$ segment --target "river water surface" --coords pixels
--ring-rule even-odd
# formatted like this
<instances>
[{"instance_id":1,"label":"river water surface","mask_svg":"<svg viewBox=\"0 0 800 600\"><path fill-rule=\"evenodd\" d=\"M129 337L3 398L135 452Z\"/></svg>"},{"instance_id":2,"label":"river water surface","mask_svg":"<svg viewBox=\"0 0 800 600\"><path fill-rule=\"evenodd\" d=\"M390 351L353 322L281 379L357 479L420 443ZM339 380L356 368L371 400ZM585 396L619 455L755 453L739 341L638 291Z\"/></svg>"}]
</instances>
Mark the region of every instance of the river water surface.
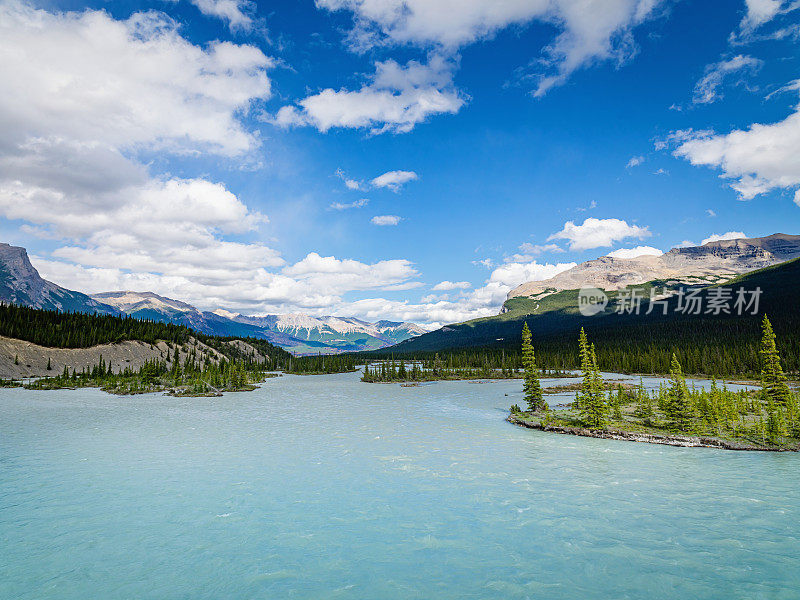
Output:
<instances>
[{"instance_id":1,"label":"river water surface","mask_svg":"<svg viewBox=\"0 0 800 600\"><path fill-rule=\"evenodd\" d=\"M572 437L517 428L504 421L510 403L521 403L520 380L487 383L447 382L408 388L359 382L357 374L271 379L258 391L215 398L115 397L96 390L52 391L0 390L0 598L5 599L430 599L509 598L554 599L797 599L800 595L800 455L793 453L732 452Z\"/></svg>"}]
</instances>

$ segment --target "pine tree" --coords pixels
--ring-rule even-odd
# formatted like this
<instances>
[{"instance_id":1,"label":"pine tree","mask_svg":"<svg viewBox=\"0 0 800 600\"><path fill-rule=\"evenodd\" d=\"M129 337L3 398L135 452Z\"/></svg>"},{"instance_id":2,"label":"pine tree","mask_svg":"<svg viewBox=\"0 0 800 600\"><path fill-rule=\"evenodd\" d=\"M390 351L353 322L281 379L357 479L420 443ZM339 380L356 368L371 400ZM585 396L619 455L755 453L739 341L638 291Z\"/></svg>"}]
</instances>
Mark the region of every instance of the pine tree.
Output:
<instances>
[{"instance_id":1,"label":"pine tree","mask_svg":"<svg viewBox=\"0 0 800 600\"><path fill-rule=\"evenodd\" d=\"M594 344L589 344L585 332L582 328L579 339L579 348L581 355L582 370L584 374L580 392L575 396L580 412L581 419L590 429L603 429L607 423L608 406L605 397L603 381L599 371Z\"/></svg>"},{"instance_id":2,"label":"pine tree","mask_svg":"<svg viewBox=\"0 0 800 600\"><path fill-rule=\"evenodd\" d=\"M765 315L762 322L762 337L760 353L761 361L761 382L765 401L768 405L772 402L776 411L784 408L789 402L791 393L786 382L786 378L782 368L780 356L776 346L776 337L768 317Z\"/></svg>"},{"instance_id":3,"label":"pine tree","mask_svg":"<svg viewBox=\"0 0 800 600\"><path fill-rule=\"evenodd\" d=\"M640 379L640 383L636 390L636 403L635 416L641 419L646 425L651 425L654 414L652 398L645 388L642 377Z\"/></svg>"},{"instance_id":4,"label":"pine tree","mask_svg":"<svg viewBox=\"0 0 800 600\"><path fill-rule=\"evenodd\" d=\"M523 324L522 335L522 343L521 352L524 371L523 385L524 397L530 411L535 411L541 408L544 408L544 404L538 370L535 359L534 349L531 342L532 338L527 322Z\"/></svg>"},{"instance_id":5,"label":"pine tree","mask_svg":"<svg viewBox=\"0 0 800 600\"><path fill-rule=\"evenodd\" d=\"M670 376L671 382L670 387L667 393L667 400L665 408L666 415L672 426L680 431L688 432L691 426L694 416L694 412L689 391L687 387L681 366L674 353L671 362Z\"/></svg>"},{"instance_id":6,"label":"pine tree","mask_svg":"<svg viewBox=\"0 0 800 600\"><path fill-rule=\"evenodd\" d=\"M579 354L580 368L583 374L583 381L580 392L576 396L574 403L574 408L580 410L581 399L588 396L589 392L589 381L588 374L591 369L588 340L585 330L581 328L579 336Z\"/></svg>"}]
</instances>

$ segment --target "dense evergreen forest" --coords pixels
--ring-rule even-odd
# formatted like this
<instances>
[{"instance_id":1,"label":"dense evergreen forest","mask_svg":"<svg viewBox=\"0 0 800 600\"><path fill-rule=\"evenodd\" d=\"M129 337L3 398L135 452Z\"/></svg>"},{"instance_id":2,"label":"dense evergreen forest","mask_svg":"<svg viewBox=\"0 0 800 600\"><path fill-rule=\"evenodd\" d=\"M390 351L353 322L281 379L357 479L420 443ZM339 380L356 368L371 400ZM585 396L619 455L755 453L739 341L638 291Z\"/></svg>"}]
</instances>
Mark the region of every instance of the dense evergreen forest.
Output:
<instances>
[{"instance_id":1,"label":"dense evergreen forest","mask_svg":"<svg viewBox=\"0 0 800 600\"><path fill-rule=\"evenodd\" d=\"M41 346L59 348L84 348L107 343L115 343L128 340L140 340L151 344L161 340L181 344L186 342L193 333L187 327L152 321L138 320L131 317L123 317L74 312L63 312L30 308L13 304L0 303L0 335L31 342Z\"/></svg>"},{"instance_id":2,"label":"dense evergreen forest","mask_svg":"<svg viewBox=\"0 0 800 600\"><path fill-rule=\"evenodd\" d=\"M758 343L763 315L768 314L780 341L785 370L794 375L800 373L800 315L795 299L800 297L800 259L738 277L724 285L749 290L761 289L758 314L721 314L717 315L685 314L677 311L678 298L669 298L666 316L659 309L647 315L647 301L643 302L640 314L610 314L603 316L584 317L577 312L577 290L561 292L541 301L543 313L524 313L532 308L526 299L520 299L514 311L497 317L481 319L430 333L386 349L360 354L363 359L430 360L437 354L446 363L479 368L520 368L520 348L522 324L527 323L533 335L540 367L557 370L580 368L580 362L574 350L574 340L582 327L588 332L597 345L599 369L607 371L654 373L669 373L671 366L671 356L675 355L686 373L725 376L755 377L760 372ZM699 296L706 306L714 287L700 290ZM618 295L611 294L610 308L619 300Z\"/></svg>"}]
</instances>

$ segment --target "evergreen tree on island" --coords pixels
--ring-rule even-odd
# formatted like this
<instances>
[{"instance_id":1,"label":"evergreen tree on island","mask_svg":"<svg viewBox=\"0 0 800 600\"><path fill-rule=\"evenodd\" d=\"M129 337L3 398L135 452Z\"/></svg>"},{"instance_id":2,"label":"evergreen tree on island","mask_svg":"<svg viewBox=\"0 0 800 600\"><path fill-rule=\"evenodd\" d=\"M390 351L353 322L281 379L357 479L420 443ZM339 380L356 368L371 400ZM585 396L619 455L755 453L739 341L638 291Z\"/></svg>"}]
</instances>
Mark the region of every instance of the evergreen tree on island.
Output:
<instances>
[{"instance_id":1,"label":"evergreen tree on island","mask_svg":"<svg viewBox=\"0 0 800 600\"><path fill-rule=\"evenodd\" d=\"M762 324L762 337L760 353L762 393L767 414L766 429L769 436L773 438L783 435L785 429L783 411L788 408L790 421L794 419L791 394L781 364L781 360L776 344L776 336L768 318L765 314Z\"/></svg>"},{"instance_id":2,"label":"evergreen tree on island","mask_svg":"<svg viewBox=\"0 0 800 600\"><path fill-rule=\"evenodd\" d=\"M533 412L540 409L546 409L546 404L543 399L542 391L539 376L539 372L536 363L531 333L526 321L522 330L522 341L521 354L524 372L523 387L524 397L530 411Z\"/></svg>"},{"instance_id":3,"label":"evergreen tree on island","mask_svg":"<svg viewBox=\"0 0 800 600\"><path fill-rule=\"evenodd\" d=\"M674 352L671 361L670 377L671 381L666 408L666 415L673 427L681 431L685 432L689 430L692 424L694 417L694 411L689 393L682 370L682 368Z\"/></svg>"},{"instance_id":4,"label":"evergreen tree on island","mask_svg":"<svg viewBox=\"0 0 800 600\"><path fill-rule=\"evenodd\" d=\"M582 327L579 338L580 359L583 373L583 380L580 391L576 396L576 401L581 419L586 426L592 429L603 429L607 423L608 406L605 398L603 381L599 371L594 344L589 344L586 334Z\"/></svg>"},{"instance_id":5,"label":"evergreen tree on island","mask_svg":"<svg viewBox=\"0 0 800 600\"><path fill-rule=\"evenodd\" d=\"M780 356L776 346L776 336L768 318L765 314L762 323L762 337L760 354L761 358L761 382L765 400L771 401L777 406L784 407L788 404L791 394L781 364Z\"/></svg>"}]
</instances>

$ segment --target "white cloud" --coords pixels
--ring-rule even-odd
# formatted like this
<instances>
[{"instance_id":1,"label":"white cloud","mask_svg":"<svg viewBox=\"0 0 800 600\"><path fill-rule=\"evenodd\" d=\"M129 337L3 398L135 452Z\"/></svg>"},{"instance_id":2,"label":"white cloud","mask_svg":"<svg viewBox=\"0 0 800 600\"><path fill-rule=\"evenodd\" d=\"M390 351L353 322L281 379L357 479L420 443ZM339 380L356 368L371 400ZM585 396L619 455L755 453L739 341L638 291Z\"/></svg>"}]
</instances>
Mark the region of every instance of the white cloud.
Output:
<instances>
[{"instance_id":1,"label":"white cloud","mask_svg":"<svg viewBox=\"0 0 800 600\"><path fill-rule=\"evenodd\" d=\"M616 258L629 259L644 256L661 256L664 252L651 246L637 246L637 247L626 249L619 249L608 253L608 256Z\"/></svg>"},{"instance_id":2,"label":"white cloud","mask_svg":"<svg viewBox=\"0 0 800 600\"><path fill-rule=\"evenodd\" d=\"M489 283L496 283L508 288L505 293L525 282L542 280L550 278L561 272L576 266L575 262L552 264L541 264L535 261L525 263L508 263L497 267L492 273L489 279Z\"/></svg>"},{"instance_id":3,"label":"white cloud","mask_svg":"<svg viewBox=\"0 0 800 600\"><path fill-rule=\"evenodd\" d=\"M477 266L482 266L486 268L491 268L495 266L495 261L489 257L484 259L471 261L473 262L471 263Z\"/></svg>"},{"instance_id":4,"label":"white cloud","mask_svg":"<svg viewBox=\"0 0 800 600\"><path fill-rule=\"evenodd\" d=\"M706 238L701 241L701 245L704 245L708 243L718 241L740 239L749 237L743 232L741 231L731 231L721 234L713 234Z\"/></svg>"},{"instance_id":5,"label":"white cloud","mask_svg":"<svg viewBox=\"0 0 800 600\"><path fill-rule=\"evenodd\" d=\"M240 29L247 30L251 28L254 20L246 13L252 9L252 3L248 0L191 0L191 3L195 5L203 14L221 19L227 22L229 26L232 30Z\"/></svg>"},{"instance_id":6,"label":"white cloud","mask_svg":"<svg viewBox=\"0 0 800 600\"><path fill-rule=\"evenodd\" d=\"M350 40L358 48L387 43L414 44L423 47L434 47L453 54L459 48L491 36L510 25L524 25L536 20L555 27L559 34L542 51L542 56L535 62L536 96L542 95L554 86L563 83L571 73L596 61L611 59L621 64L636 52L631 29L654 16L662 0L606 0L599 2L580 0L470 0L322 0L316 0L316 5L331 10L350 10L356 15L356 25Z\"/></svg>"},{"instance_id":7,"label":"white cloud","mask_svg":"<svg viewBox=\"0 0 800 600\"><path fill-rule=\"evenodd\" d=\"M350 190L363 190L364 188L363 184L359 181L348 177L342 169L337 169L335 173L337 177L341 179L344 183L346 188Z\"/></svg>"},{"instance_id":8,"label":"white cloud","mask_svg":"<svg viewBox=\"0 0 800 600\"><path fill-rule=\"evenodd\" d=\"M562 253L566 250L555 244L551 244L537 245L526 242L526 243L521 244L519 248L522 254L518 253L505 257L503 262L530 262L534 260L534 258L542 254L549 253Z\"/></svg>"},{"instance_id":9,"label":"white cloud","mask_svg":"<svg viewBox=\"0 0 800 600\"><path fill-rule=\"evenodd\" d=\"M750 56L738 55L729 59L723 60L706 66L705 73L695 86L693 93L693 104L707 104L722 99L723 95L720 89L726 77L733 74L746 72L751 74L761 68L763 61Z\"/></svg>"},{"instance_id":10,"label":"white cloud","mask_svg":"<svg viewBox=\"0 0 800 600\"><path fill-rule=\"evenodd\" d=\"M380 215L372 217L371 221L372 224L380 226L395 226L399 224L402 218L396 215Z\"/></svg>"},{"instance_id":11,"label":"white cloud","mask_svg":"<svg viewBox=\"0 0 800 600\"><path fill-rule=\"evenodd\" d=\"M631 158L628 162L626 166L626 168L632 168L640 165L645 161L645 157L640 155L641 156L635 156Z\"/></svg>"},{"instance_id":12,"label":"white cloud","mask_svg":"<svg viewBox=\"0 0 800 600\"><path fill-rule=\"evenodd\" d=\"M369 199L364 198L347 203L334 202L329 205L331 209L340 211L354 208L358 208L366 206L369 202Z\"/></svg>"},{"instance_id":13,"label":"white cloud","mask_svg":"<svg viewBox=\"0 0 800 600\"><path fill-rule=\"evenodd\" d=\"M483 286L469 292L463 292L454 300L450 300L445 297L427 296L419 304L376 298L366 299L347 304L347 311L369 320L385 318L418 322L436 326L497 314L505 301L510 290L526 281L547 279L558 273L573 267L576 263L540 264L534 262L529 264L505 264L494 270ZM433 289L467 289L467 282L445 282L436 285Z\"/></svg>"},{"instance_id":14,"label":"white cloud","mask_svg":"<svg viewBox=\"0 0 800 600\"><path fill-rule=\"evenodd\" d=\"M714 210L710 209L706 209L706 211L705 211L708 216L712 218L717 216L716 212Z\"/></svg>"},{"instance_id":15,"label":"white cloud","mask_svg":"<svg viewBox=\"0 0 800 600\"><path fill-rule=\"evenodd\" d=\"M121 22L100 11L53 14L12 2L0 3L0 53L7 58L0 62L0 80L12 82L0 96L0 128L4 148L15 146L17 155L25 153L25 144L34 144L38 155L43 157L49 147L67 143L84 152L134 150L142 146L179 152L208 151L235 157L258 146L258 139L243 127L237 115L248 110L253 102L270 97L270 82L265 72L274 65L257 47L213 41L205 50L180 37L175 23L159 13L137 13Z\"/></svg>"},{"instance_id":16,"label":"white cloud","mask_svg":"<svg viewBox=\"0 0 800 600\"><path fill-rule=\"evenodd\" d=\"M795 191L794 197L794 201L797 206L800 207L800 189L799 189Z\"/></svg>"},{"instance_id":17,"label":"white cloud","mask_svg":"<svg viewBox=\"0 0 800 600\"><path fill-rule=\"evenodd\" d=\"M432 290L437 291L449 291L458 289L463 290L472 287L470 283L465 281L453 282L445 280L439 283L432 287Z\"/></svg>"},{"instance_id":18,"label":"white cloud","mask_svg":"<svg viewBox=\"0 0 800 600\"><path fill-rule=\"evenodd\" d=\"M580 226L571 221L566 222L562 230L550 236L548 240L564 239L569 241L570 250L577 251L600 247L610 246L619 241L629 238L643 239L652 235L647 227L642 227L635 225L629 225L626 221L618 219L607 219L587 218Z\"/></svg>"},{"instance_id":19,"label":"white cloud","mask_svg":"<svg viewBox=\"0 0 800 600\"><path fill-rule=\"evenodd\" d=\"M782 0L745 0L747 11L741 25L742 30L752 30L773 19L780 11L783 3Z\"/></svg>"},{"instance_id":20,"label":"white cloud","mask_svg":"<svg viewBox=\"0 0 800 600\"><path fill-rule=\"evenodd\" d=\"M394 191L399 191L402 186L407 183L418 179L418 175L412 171L395 170L393 171L387 172L375 178L371 181L372 185L377 188L388 188Z\"/></svg>"},{"instance_id":21,"label":"white cloud","mask_svg":"<svg viewBox=\"0 0 800 600\"><path fill-rule=\"evenodd\" d=\"M438 55L431 55L426 65L411 59L404 67L393 60L376 63L376 74L357 91L327 89L299 101L296 106L283 106L274 118L274 123L282 127L299 126L313 126L325 133L332 128L368 129L373 135L387 132L407 133L430 116L445 113L456 114L466 101L453 86L452 77L453 63Z\"/></svg>"},{"instance_id":22,"label":"white cloud","mask_svg":"<svg viewBox=\"0 0 800 600\"><path fill-rule=\"evenodd\" d=\"M727 134L718 134L712 131L676 132L671 138L679 143L674 152L675 156L687 159L694 165L718 168L722 171L722 177L732 180L731 187L738 192L742 199L748 200L777 188L794 188L800 184L800 105L784 120L771 124L753 124L747 129L733 131Z\"/></svg>"},{"instance_id":23,"label":"white cloud","mask_svg":"<svg viewBox=\"0 0 800 600\"><path fill-rule=\"evenodd\" d=\"M562 248L555 244L551 244L537 245L526 242L519 246L520 251L526 254L537 255L544 253L552 253L550 252L558 253L565 252Z\"/></svg>"}]
</instances>

